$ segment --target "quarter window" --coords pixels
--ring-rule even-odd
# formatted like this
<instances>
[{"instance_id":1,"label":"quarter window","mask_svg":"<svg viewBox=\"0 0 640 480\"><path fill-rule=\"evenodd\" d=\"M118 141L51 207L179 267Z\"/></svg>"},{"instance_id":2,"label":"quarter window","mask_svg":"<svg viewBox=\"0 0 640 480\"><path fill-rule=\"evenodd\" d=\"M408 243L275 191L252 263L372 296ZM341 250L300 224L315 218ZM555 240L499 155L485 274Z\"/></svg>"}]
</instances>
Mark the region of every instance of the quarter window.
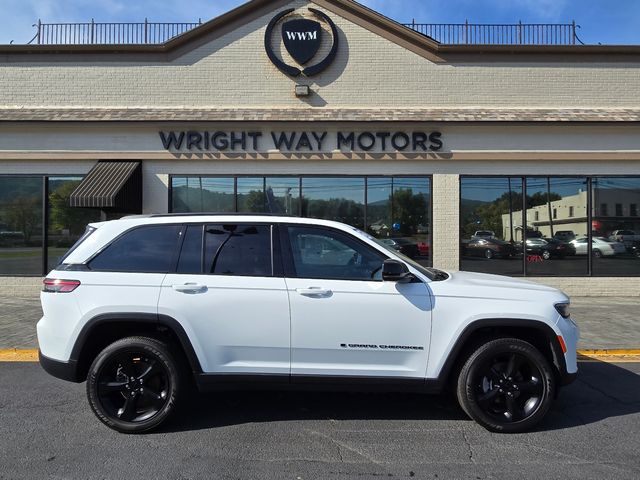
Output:
<instances>
[{"instance_id":1,"label":"quarter window","mask_svg":"<svg viewBox=\"0 0 640 480\"><path fill-rule=\"evenodd\" d=\"M176 255L182 227L173 225L160 225L156 226L148 226L134 229L127 232L117 239L88 264L92 270L107 271L151 273L165 273L172 271L174 259Z\"/></svg>"},{"instance_id":2,"label":"quarter window","mask_svg":"<svg viewBox=\"0 0 640 480\"><path fill-rule=\"evenodd\" d=\"M232 224L215 224L206 226L205 239L204 273L218 275L247 276L273 276L271 240L271 227L266 225Z\"/></svg>"},{"instance_id":3,"label":"quarter window","mask_svg":"<svg viewBox=\"0 0 640 480\"><path fill-rule=\"evenodd\" d=\"M287 228L291 247L294 267L296 276L300 278L334 279L347 280L381 280L382 265L386 257L381 253L362 244L356 240L341 232L310 227L292 227Z\"/></svg>"}]
</instances>

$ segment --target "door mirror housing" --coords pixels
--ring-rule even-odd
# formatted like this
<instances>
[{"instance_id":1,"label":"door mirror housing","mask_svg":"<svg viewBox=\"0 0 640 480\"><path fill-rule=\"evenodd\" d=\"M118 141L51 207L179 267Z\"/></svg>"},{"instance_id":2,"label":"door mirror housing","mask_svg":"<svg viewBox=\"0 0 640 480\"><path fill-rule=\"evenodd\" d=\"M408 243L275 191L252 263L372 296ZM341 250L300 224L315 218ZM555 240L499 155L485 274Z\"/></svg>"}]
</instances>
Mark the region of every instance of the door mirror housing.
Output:
<instances>
[{"instance_id":1,"label":"door mirror housing","mask_svg":"<svg viewBox=\"0 0 640 480\"><path fill-rule=\"evenodd\" d=\"M388 259L383 262L382 273L382 279L385 281L392 281L402 283L407 283L413 280L414 276L410 273L406 264L394 259Z\"/></svg>"}]
</instances>

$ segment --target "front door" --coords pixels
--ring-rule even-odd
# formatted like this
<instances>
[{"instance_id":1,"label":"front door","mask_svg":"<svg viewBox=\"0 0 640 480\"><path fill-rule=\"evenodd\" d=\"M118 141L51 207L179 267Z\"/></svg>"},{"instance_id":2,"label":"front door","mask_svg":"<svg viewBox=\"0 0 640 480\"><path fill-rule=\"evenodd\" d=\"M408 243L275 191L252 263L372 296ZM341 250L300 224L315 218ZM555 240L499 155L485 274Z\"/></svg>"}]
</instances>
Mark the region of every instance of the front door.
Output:
<instances>
[{"instance_id":1,"label":"front door","mask_svg":"<svg viewBox=\"0 0 640 480\"><path fill-rule=\"evenodd\" d=\"M335 376L423 378L426 372L431 320L431 299L427 285L421 282L403 284L382 281L381 270L385 255L346 232L323 227L291 225L282 236L284 242L286 281L291 310L291 371L294 376Z\"/></svg>"},{"instance_id":2,"label":"front door","mask_svg":"<svg viewBox=\"0 0 640 480\"><path fill-rule=\"evenodd\" d=\"M187 228L176 272L166 275L161 291L158 312L175 318L182 324L193 343L205 373L240 374L279 374L287 378L290 372L290 326L288 297L285 282L277 265L273 260L273 229L271 225L239 224L191 225Z\"/></svg>"}]
</instances>

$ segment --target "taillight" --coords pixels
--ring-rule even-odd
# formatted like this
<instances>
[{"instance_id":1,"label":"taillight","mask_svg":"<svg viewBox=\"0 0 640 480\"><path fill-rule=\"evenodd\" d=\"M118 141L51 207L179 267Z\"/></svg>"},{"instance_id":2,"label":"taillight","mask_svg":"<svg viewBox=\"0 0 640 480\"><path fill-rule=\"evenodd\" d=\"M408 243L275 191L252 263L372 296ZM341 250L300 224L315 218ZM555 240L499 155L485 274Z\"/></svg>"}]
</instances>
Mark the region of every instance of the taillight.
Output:
<instances>
[{"instance_id":1,"label":"taillight","mask_svg":"<svg viewBox=\"0 0 640 480\"><path fill-rule=\"evenodd\" d=\"M82 283L77 280L71 280L55 279L45 278L43 282L43 292L62 293L68 293L73 291Z\"/></svg>"}]
</instances>

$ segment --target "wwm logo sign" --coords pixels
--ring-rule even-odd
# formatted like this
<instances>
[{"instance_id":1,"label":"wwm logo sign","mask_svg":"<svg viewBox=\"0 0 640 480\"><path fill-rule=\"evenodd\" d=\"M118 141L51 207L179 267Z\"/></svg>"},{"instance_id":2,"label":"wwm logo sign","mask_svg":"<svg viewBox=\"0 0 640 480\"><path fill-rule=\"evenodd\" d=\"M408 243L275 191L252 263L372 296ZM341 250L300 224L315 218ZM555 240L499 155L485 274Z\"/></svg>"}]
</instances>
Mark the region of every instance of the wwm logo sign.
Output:
<instances>
[{"instance_id":1,"label":"wwm logo sign","mask_svg":"<svg viewBox=\"0 0 640 480\"><path fill-rule=\"evenodd\" d=\"M302 32L296 31L292 32L287 30L285 33L289 40L317 40L318 36L318 31L314 31Z\"/></svg>"}]
</instances>

